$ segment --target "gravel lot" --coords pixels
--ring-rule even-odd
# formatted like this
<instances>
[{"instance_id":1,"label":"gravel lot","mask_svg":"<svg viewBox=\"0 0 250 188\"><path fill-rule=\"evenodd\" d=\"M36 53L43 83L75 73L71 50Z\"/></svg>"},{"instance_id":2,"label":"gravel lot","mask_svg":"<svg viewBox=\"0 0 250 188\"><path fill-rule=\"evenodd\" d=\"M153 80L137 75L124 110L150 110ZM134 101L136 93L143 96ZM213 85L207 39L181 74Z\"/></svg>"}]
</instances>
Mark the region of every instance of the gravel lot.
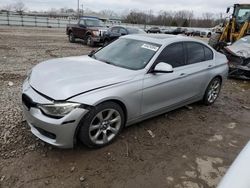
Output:
<instances>
[{"instance_id":1,"label":"gravel lot","mask_svg":"<svg viewBox=\"0 0 250 188\"><path fill-rule=\"evenodd\" d=\"M225 85L217 102L211 106L207 106L197 103L151 119L125 129L114 143L104 148L96 150L87 149L79 144L73 150L65 150L54 148L35 138L31 133L22 115L20 98L21 94L21 86L29 69L40 62L52 58L87 54L91 49L79 43L70 44L67 39L64 30L11 27L0 27L0 140L0 187L122 187L167 187L182 188L215 187L239 152L249 140L250 132L250 83L245 81L228 80Z\"/></svg>"}]
</instances>

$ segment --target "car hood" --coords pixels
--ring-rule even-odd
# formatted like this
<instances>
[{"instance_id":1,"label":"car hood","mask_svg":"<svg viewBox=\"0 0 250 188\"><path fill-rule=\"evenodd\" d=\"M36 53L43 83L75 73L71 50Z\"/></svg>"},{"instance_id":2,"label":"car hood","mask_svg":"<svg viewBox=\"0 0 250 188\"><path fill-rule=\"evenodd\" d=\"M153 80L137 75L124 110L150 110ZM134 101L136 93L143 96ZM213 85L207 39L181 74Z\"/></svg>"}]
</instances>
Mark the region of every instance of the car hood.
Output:
<instances>
[{"instance_id":1,"label":"car hood","mask_svg":"<svg viewBox=\"0 0 250 188\"><path fill-rule=\"evenodd\" d=\"M35 66L32 70L29 80L30 86L38 92L54 100L65 100L77 95L98 89L121 83L132 79L134 75L135 77L136 71L130 70L123 68L107 64L103 62L94 59L87 56L80 56L76 57L72 57L56 59L51 60L43 62Z\"/></svg>"}]
</instances>

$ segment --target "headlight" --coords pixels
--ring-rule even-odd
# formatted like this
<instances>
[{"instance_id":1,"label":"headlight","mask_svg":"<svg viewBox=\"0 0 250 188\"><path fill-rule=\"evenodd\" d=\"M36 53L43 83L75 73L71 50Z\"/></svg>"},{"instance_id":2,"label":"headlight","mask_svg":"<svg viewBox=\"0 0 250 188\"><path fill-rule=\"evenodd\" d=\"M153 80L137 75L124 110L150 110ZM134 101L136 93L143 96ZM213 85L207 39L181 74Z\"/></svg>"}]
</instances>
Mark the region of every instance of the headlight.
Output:
<instances>
[{"instance_id":1,"label":"headlight","mask_svg":"<svg viewBox=\"0 0 250 188\"><path fill-rule=\"evenodd\" d=\"M92 31L93 35L95 36L99 36L100 32L98 31Z\"/></svg>"},{"instance_id":2,"label":"headlight","mask_svg":"<svg viewBox=\"0 0 250 188\"><path fill-rule=\"evenodd\" d=\"M62 103L46 104L39 104L38 107L42 112L49 116L57 117L59 118L64 116L69 113L74 109L79 107L81 105L77 103L64 102L66 103Z\"/></svg>"}]
</instances>

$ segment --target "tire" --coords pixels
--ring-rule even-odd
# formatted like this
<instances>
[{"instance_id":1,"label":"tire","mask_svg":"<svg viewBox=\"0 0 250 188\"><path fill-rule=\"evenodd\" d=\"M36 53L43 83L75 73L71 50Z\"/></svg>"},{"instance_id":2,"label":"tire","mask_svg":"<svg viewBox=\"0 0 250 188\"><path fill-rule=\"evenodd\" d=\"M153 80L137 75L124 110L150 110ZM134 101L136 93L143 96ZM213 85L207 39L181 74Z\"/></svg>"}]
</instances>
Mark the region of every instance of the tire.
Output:
<instances>
[{"instance_id":1,"label":"tire","mask_svg":"<svg viewBox=\"0 0 250 188\"><path fill-rule=\"evenodd\" d=\"M116 137L117 137L124 126L125 122L125 118L124 113L121 107L117 103L111 102L106 102L99 105L94 108L81 120L79 125L80 127L78 134L78 137L82 143L88 147L93 148L98 148L103 147L113 142ZM112 119L115 122L111 123ZM106 137L104 136L107 135Z\"/></svg>"},{"instance_id":2,"label":"tire","mask_svg":"<svg viewBox=\"0 0 250 188\"><path fill-rule=\"evenodd\" d=\"M86 38L86 44L90 47L94 47L94 42L91 36L92 35L88 35Z\"/></svg>"},{"instance_id":3,"label":"tire","mask_svg":"<svg viewBox=\"0 0 250 188\"><path fill-rule=\"evenodd\" d=\"M219 40L221 36L221 34L219 33L214 33L214 35L213 33L209 39L208 44L215 49L217 48L219 41Z\"/></svg>"},{"instance_id":4,"label":"tire","mask_svg":"<svg viewBox=\"0 0 250 188\"><path fill-rule=\"evenodd\" d=\"M110 42L106 39L105 41L104 39L103 46L103 47L107 46L109 43Z\"/></svg>"},{"instance_id":5,"label":"tire","mask_svg":"<svg viewBox=\"0 0 250 188\"><path fill-rule=\"evenodd\" d=\"M212 79L209 84L205 92L203 99L203 103L206 105L210 105L214 103L218 97L221 89L221 84L222 82L220 78L218 77L216 77Z\"/></svg>"},{"instance_id":6,"label":"tire","mask_svg":"<svg viewBox=\"0 0 250 188\"><path fill-rule=\"evenodd\" d=\"M69 36L69 42L74 43L75 41L75 37L72 31L71 33L70 31Z\"/></svg>"},{"instance_id":7,"label":"tire","mask_svg":"<svg viewBox=\"0 0 250 188\"><path fill-rule=\"evenodd\" d=\"M207 38L210 38L211 37L211 33L208 33L207 36Z\"/></svg>"}]
</instances>

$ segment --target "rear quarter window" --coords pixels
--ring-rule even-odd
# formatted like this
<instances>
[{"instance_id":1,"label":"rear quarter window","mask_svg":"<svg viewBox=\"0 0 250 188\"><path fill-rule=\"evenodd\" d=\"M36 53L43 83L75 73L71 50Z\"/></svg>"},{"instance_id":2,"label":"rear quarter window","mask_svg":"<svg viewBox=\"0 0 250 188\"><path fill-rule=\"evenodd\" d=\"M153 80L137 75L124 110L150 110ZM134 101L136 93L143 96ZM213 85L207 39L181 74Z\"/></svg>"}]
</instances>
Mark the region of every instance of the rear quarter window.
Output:
<instances>
[{"instance_id":1,"label":"rear quarter window","mask_svg":"<svg viewBox=\"0 0 250 188\"><path fill-rule=\"evenodd\" d=\"M213 51L207 47L205 46L204 45L205 57L206 62L208 60L212 60L213 58Z\"/></svg>"},{"instance_id":2,"label":"rear quarter window","mask_svg":"<svg viewBox=\"0 0 250 188\"><path fill-rule=\"evenodd\" d=\"M213 58L213 54L212 50L207 47L204 45L200 43L196 42L186 42L187 56L187 64L192 64L199 63L205 61L214 59Z\"/></svg>"}]
</instances>

